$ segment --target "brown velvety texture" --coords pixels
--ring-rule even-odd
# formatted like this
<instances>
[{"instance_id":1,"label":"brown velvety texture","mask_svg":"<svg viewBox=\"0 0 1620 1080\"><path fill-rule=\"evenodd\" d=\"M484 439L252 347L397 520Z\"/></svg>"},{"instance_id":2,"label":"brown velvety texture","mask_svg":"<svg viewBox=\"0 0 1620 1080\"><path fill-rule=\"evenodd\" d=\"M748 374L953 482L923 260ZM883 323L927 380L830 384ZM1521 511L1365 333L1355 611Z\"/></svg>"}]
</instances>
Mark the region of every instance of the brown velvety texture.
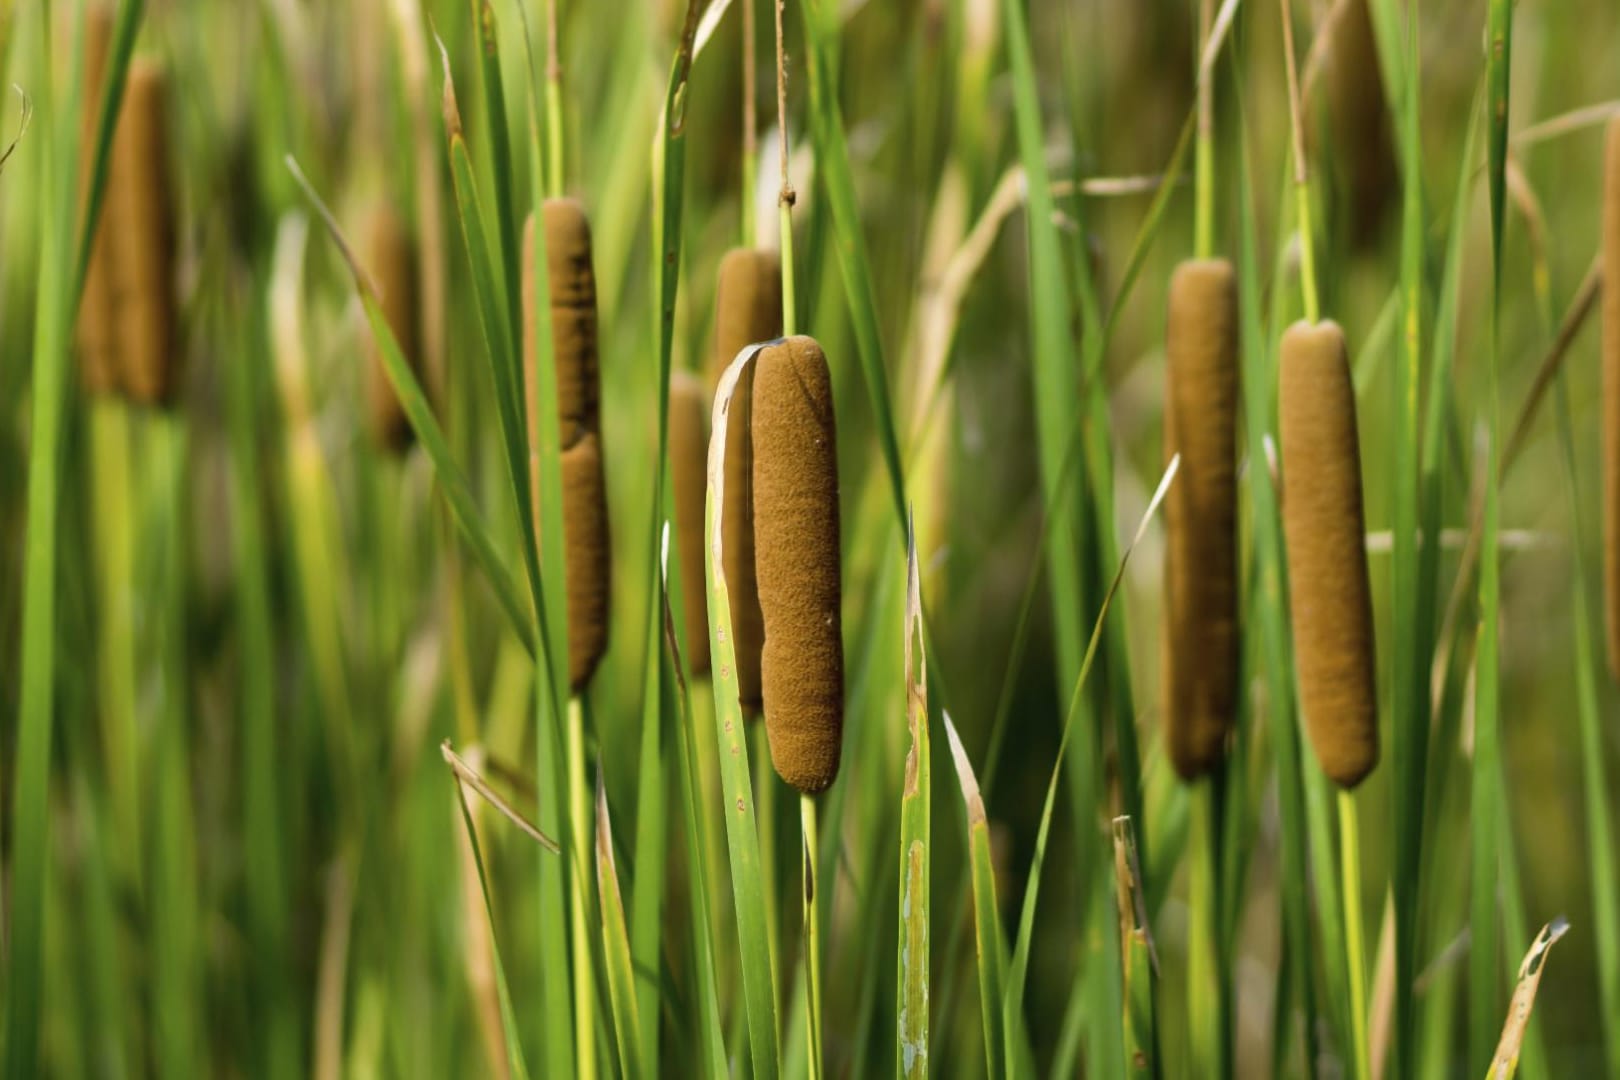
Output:
<instances>
[{"instance_id":1,"label":"brown velvety texture","mask_svg":"<svg viewBox=\"0 0 1620 1080\"><path fill-rule=\"evenodd\" d=\"M773 764L783 780L809 795L825 790L835 779L839 765L843 717L840 530L835 428L830 373L819 345L809 337L797 336L762 350L755 361L752 423L756 565L765 632L761 669L765 717Z\"/></svg>"},{"instance_id":2,"label":"brown velvety texture","mask_svg":"<svg viewBox=\"0 0 1620 1080\"><path fill-rule=\"evenodd\" d=\"M1291 616L1301 701L1309 737L1323 772L1341 787L1354 787L1378 764L1375 647L1367 566L1355 398L1344 335L1338 325L1330 321L1317 324L1295 323L1282 337L1279 388L1284 521L1291 594Z\"/></svg>"},{"instance_id":3,"label":"brown velvety texture","mask_svg":"<svg viewBox=\"0 0 1620 1080\"><path fill-rule=\"evenodd\" d=\"M1326 59L1327 90L1334 131L1332 142L1348 206L1351 243L1361 251L1373 246L1398 188L1398 174L1388 109L1380 73L1374 29L1366 0L1350 0L1332 27L1332 44Z\"/></svg>"},{"instance_id":4,"label":"brown velvety texture","mask_svg":"<svg viewBox=\"0 0 1620 1080\"><path fill-rule=\"evenodd\" d=\"M599 431L599 374L597 356L597 321L589 226L581 203L568 199L549 199L541 210L547 248L547 272L560 426L567 603L571 689L577 694L586 687L609 642L610 544L605 475ZM534 216L525 225L522 276L524 390L529 446L535 446L538 438L533 371L536 360L536 293L534 275ZM540 494L531 451L530 492L537 514Z\"/></svg>"},{"instance_id":5,"label":"brown velvety texture","mask_svg":"<svg viewBox=\"0 0 1620 1080\"><path fill-rule=\"evenodd\" d=\"M609 620L610 546L602 455L597 435L590 432L561 454L562 473L567 605L569 628L570 688L577 694L585 688L607 646Z\"/></svg>"},{"instance_id":6,"label":"brown velvety texture","mask_svg":"<svg viewBox=\"0 0 1620 1080\"><path fill-rule=\"evenodd\" d=\"M380 303L385 319L407 363L419 372L420 340L415 251L404 221L386 205L374 208L366 224L367 267L381 292ZM369 426L377 446L396 453L407 449L414 438L409 421L383 365L380 343L371 341L366 368L366 392Z\"/></svg>"},{"instance_id":7,"label":"brown velvety texture","mask_svg":"<svg viewBox=\"0 0 1620 1080\"><path fill-rule=\"evenodd\" d=\"M705 515L709 398L702 380L692 372L676 371L671 378L669 413L669 449L673 486L675 541L684 602L684 623L687 667L695 676L708 672L711 664L707 614Z\"/></svg>"},{"instance_id":8,"label":"brown velvety texture","mask_svg":"<svg viewBox=\"0 0 1620 1080\"><path fill-rule=\"evenodd\" d=\"M117 241L114 245L115 289L121 349L121 383L130 400L144 405L168 404L179 385L174 286L174 240L168 160L166 76L161 68L151 61L135 59L129 69L125 97L113 145L115 181L107 187L107 200L117 203Z\"/></svg>"},{"instance_id":9,"label":"brown velvety texture","mask_svg":"<svg viewBox=\"0 0 1620 1080\"><path fill-rule=\"evenodd\" d=\"M726 474L722 512L723 558L730 602L740 704L747 715L757 715L762 705L760 658L765 634L756 581L752 454L750 440L754 367L750 364L740 375L731 404L727 431ZM782 310L780 262L776 252L736 247L723 256L718 274L715 340L709 377L711 386L744 346L780 337Z\"/></svg>"},{"instance_id":10,"label":"brown velvety texture","mask_svg":"<svg viewBox=\"0 0 1620 1080\"><path fill-rule=\"evenodd\" d=\"M109 172L98 227L93 240L76 327L80 374L85 390L93 394L112 394L118 389L115 272L113 263L114 207L110 193L120 180ZM87 201L104 71L112 27L112 11L101 4L92 4L86 12L84 54L84 91L81 106L80 147L80 207Z\"/></svg>"},{"instance_id":11,"label":"brown velvety texture","mask_svg":"<svg viewBox=\"0 0 1620 1080\"><path fill-rule=\"evenodd\" d=\"M591 256L591 234L584 208L576 199L547 199L541 208L546 235L548 282L550 291L553 347L563 447L571 446L583 431L597 432L599 401L598 334L594 275ZM533 334L532 324L526 320L525 337Z\"/></svg>"},{"instance_id":12,"label":"brown velvety texture","mask_svg":"<svg viewBox=\"0 0 1620 1080\"><path fill-rule=\"evenodd\" d=\"M1602 221L1604 272L1602 291L1602 314L1603 488L1605 603L1609 668L1612 674L1620 679L1620 117L1611 121L1607 133Z\"/></svg>"},{"instance_id":13,"label":"brown velvety texture","mask_svg":"<svg viewBox=\"0 0 1620 1080\"><path fill-rule=\"evenodd\" d=\"M1182 262L1171 279L1166 347L1165 457L1181 454L1179 473L1170 487L1164 509L1166 524L1164 665L1165 739L1170 760L1183 780L1204 775L1224 757L1235 714L1239 665L1235 456L1239 385L1236 281L1231 263L1220 258Z\"/></svg>"}]
</instances>

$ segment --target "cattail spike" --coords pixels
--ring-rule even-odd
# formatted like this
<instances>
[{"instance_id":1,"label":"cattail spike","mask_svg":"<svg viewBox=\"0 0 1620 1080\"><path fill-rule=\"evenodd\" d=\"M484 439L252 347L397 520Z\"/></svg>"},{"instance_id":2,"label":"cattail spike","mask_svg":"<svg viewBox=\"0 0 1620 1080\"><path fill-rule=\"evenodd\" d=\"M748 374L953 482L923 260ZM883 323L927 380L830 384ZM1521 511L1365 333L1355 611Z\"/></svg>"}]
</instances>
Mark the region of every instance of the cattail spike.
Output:
<instances>
[{"instance_id":1,"label":"cattail spike","mask_svg":"<svg viewBox=\"0 0 1620 1080\"><path fill-rule=\"evenodd\" d=\"M673 483L674 523L685 609L684 624L688 666L693 675L702 675L710 669L710 644L708 634L705 569L707 552L704 538L709 399L702 380L691 372L677 371L671 377L669 412L669 450Z\"/></svg>"},{"instance_id":2,"label":"cattail spike","mask_svg":"<svg viewBox=\"0 0 1620 1080\"><path fill-rule=\"evenodd\" d=\"M723 552L730 599L739 701L746 714L757 715L762 705L760 658L765 635L755 570L754 491L750 428L754 364L741 371L730 409L726 451L726 477L722 514ZM751 344L773 340L781 334L782 306L780 260L775 252L737 247L723 257L718 274L715 342L709 382L714 383L740 350Z\"/></svg>"},{"instance_id":3,"label":"cattail spike","mask_svg":"<svg viewBox=\"0 0 1620 1080\"><path fill-rule=\"evenodd\" d=\"M112 239L119 227L113 223L114 199L104 196L100 220L92 244L76 329L82 383L91 394L111 394L118 389L115 272ZM81 205L87 200L107 54L112 32L112 13L104 4L90 4L85 13L84 80L80 133ZM109 177L108 191L113 190L118 181Z\"/></svg>"},{"instance_id":4,"label":"cattail spike","mask_svg":"<svg viewBox=\"0 0 1620 1080\"><path fill-rule=\"evenodd\" d=\"M1171 280L1167 337L1167 386L1165 413L1165 458L1181 455L1180 475L1166 502L1165 738L1169 756L1179 775L1190 780L1209 772L1224 755L1235 715L1239 662L1235 468L1238 359L1236 279L1231 264L1222 258L1183 262Z\"/></svg>"},{"instance_id":5,"label":"cattail spike","mask_svg":"<svg viewBox=\"0 0 1620 1080\"><path fill-rule=\"evenodd\" d=\"M1620 680L1620 116L1610 122L1607 133L1602 220L1603 261L1602 332L1603 462L1605 602L1609 668L1614 677Z\"/></svg>"},{"instance_id":6,"label":"cattail spike","mask_svg":"<svg viewBox=\"0 0 1620 1080\"><path fill-rule=\"evenodd\" d=\"M540 208L547 248L547 275L561 439L564 530L571 690L577 694L586 687L608 645L609 629L611 549L599 419L599 373L597 353L597 319L589 224L581 204L570 199L549 199ZM537 445L538 420L533 411L537 324L533 253L535 218L526 222L522 279L525 396L530 447ZM536 515L539 505L538 475L531 472L531 492Z\"/></svg>"},{"instance_id":7,"label":"cattail spike","mask_svg":"<svg viewBox=\"0 0 1620 1080\"><path fill-rule=\"evenodd\" d=\"M371 213L366 230L368 266L381 292L380 303L383 315L407 363L419 372L420 336L415 252L405 224L392 209L382 204ZM371 341L366 368L366 398L372 436L379 447L397 453L407 449L414 438L409 422L381 359L381 344Z\"/></svg>"},{"instance_id":8,"label":"cattail spike","mask_svg":"<svg viewBox=\"0 0 1620 1080\"><path fill-rule=\"evenodd\" d=\"M828 788L838 772L843 718L840 527L835 429L830 373L819 345L810 337L796 336L761 350L755 360L752 425L756 565L765 632L761 669L766 724L773 763L781 778L804 793L814 794Z\"/></svg>"},{"instance_id":9,"label":"cattail spike","mask_svg":"<svg viewBox=\"0 0 1620 1080\"><path fill-rule=\"evenodd\" d=\"M173 190L168 172L167 85L164 70L153 61L138 59L131 64L114 145L116 181L108 186L108 198L118 203L116 217L119 234L114 245L116 273L115 289L122 358L121 382L130 400L147 405L168 404L179 385L174 280Z\"/></svg>"},{"instance_id":10,"label":"cattail spike","mask_svg":"<svg viewBox=\"0 0 1620 1080\"><path fill-rule=\"evenodd\" d=\"M587 686L608 644L611 556L602 458L598 435L590 432L561 454L562 472L567 605L569 629L570 686L576 695Z\"/></svg>"},{"instance_id":11,"label":"cattail spike","mask_svg":"<svg viewBox=\"0 0 1620 1080\"><path fill-rule=\"evenodd\" d=\"M553 348L563 446L568 447L585 432L598 430L599 390L597 312L590 226L583 207L576 199L547 199L541 208L546 236L548 281L550 290ZM526 336L533 333L532 326L526 325Z\"/></svg>"},{"instance_id":12,"label":"cattail spike","mask_svg":"<svg viewBox=\"0 0 1620 1080\"><path fill-rule=\"evenodd\" d=\"M1344 788L1354 787L1378 764L1375 647L1367 566L1355 398L1344 334L1338 325L1330 321L1317 324L1295 323L1282 338L1279 385L1284 495L1283 511L1291 592L1291 613L1301 701L1309 737L1324 774Z\"/></svg>"}]
</instances>

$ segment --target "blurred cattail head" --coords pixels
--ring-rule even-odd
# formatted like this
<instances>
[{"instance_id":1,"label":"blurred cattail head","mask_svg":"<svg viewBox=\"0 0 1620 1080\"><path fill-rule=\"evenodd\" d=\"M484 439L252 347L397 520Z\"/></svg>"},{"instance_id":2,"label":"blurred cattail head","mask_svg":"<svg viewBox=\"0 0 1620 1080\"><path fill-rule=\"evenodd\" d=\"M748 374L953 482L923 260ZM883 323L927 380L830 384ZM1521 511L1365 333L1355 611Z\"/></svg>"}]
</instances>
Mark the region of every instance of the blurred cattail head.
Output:
<instances>
[{"instance_id":1,"label":"blurred cattail head","mask_svg":"<svg viewBox=\"0 0 1620 1080\"><path fill-rule=\"evenodd\" d=\"M367 266L380 291L380 305L387 324L408 364L420 373L420 342L415 249L405 223L392 208L382 203L372 210L366 223ZM381 344L371 341L366 368L366 398L370 432L378 447L393 452L404 451L413 440L410 424L381 359Z\"/></svg>"},{"instance_id":2,"label":"blurred cattail head","mask_svg":"<svg viewBox=\"0 0 1620 1080\"><path fill-rule=\"evenodd\" d=\"M1375 646L1367 565L1356 407L1344 333L1335 322L1295 323L1282 338L1279 390L1284 497L1283 512L1290 582L1291 617L1302 709L1313 750L1326 776L1344 788L1354 787L1378 764Z\"/></svg>"},{"instance_id":3,"label":"blurred cattail head","mask_svg":"<svg viewBox=\"0 0 1620 1080\"><path fill-rule=\"evenodd\" d=\"M762 704L760 660L765 635L755 569L754 485L752 452L750 443L752 390L756 366L750 363L741 370L730 408L725 453L726 469L722 513L724 568L729 592L739 700L746 715L757 715ZM714 348L710 368L710 382L714 384L739 351L749 345L776 339L782 331L781 263L776 252L737 247L723 257L718 274Z\"/></svg>"},{"instance_id":4,"label":"blurred cattail head","mask_svg":"<svg viewBox=\"0 0 1620 1080\"><path fill-rule=\"evenodd\" d=\"M111 394L118 390L116 306L112 242L118 227L110 220L114 214L113 200L104 196L98 226L93 240L76 327L81 379L86 390L93 394ZM81 105L80 147L80 206L87 201L106 60L112 28L112 11L100 4L91 4L85 12L84 83ZM118 182L110 176L107 192Z\"/></svg>"},{"instance_id":5,"label":"blurred cattail head","mask_svg":"<svg viewBox=\"0 0 1620 1080\"><path fill-rule=\"evenodd\" d=\"M561 437L564 534L571 688L576 694L585 688L607 647L609 629L611 552L600 429L596 299L589 224L581 204L572 199L548 199L540 213L545 234L552 343ZM534 216L526 222L522 276L525 394L530 445L537 443L538 417L534 414L537 317L534 272ZM538 476L531 472L531 495L538 514Z\"/></svg>"},{"instance_id":6,"label":"blurred cattail head","mask_svg":"<svg viewBox=\"0 0 1620 1080\"><path fill-rule=\"evenodd\" d=\"M671 375L669 410L669 453L673 483L674 525L684 601L685 654L690 672L698 676L708 672L711 662L708 634L705 572L707 549L704 541L709 398L702 378L683 369Z\"/></svg>"},{"instance_id":7,"label":"blurred cattail head","mask_svg":"<svg viewBox=\"0 0 1620 1080\"><path fill-rule=\"evenodd\" d=\"M1235 458L1238 397L1237 298L1235 273L1223 258L1185 261L1172 277L1169 302L1164 437L1166 461L1180 453L1180 474L1166 500L1165 622L1164 647L1165 739L1170 760L1184 780L1205 774L1223 757L1235 715L1239 660Z\"/></svg>"},{"instance_id":8,"label":"blurred cattail head","mask_svg":"<svg viewBox=\"0 0 1620 1080\"><path fill-rule=\"evenodd\" d=\"M169 175L167 121L169 103L166 72L156 62L138 58L129 67L124 99L112 147L113 163L106 198L115 208L111 217L114 293L120 349L119 378L127 397L138 404L163 405L170 402L179 385L173 211L175 192Z\"/></svg>"},{"instance_id":9,"label":"blurred cattail head","mask_svg":"<svg viewBox=\"0 0 1620 1080\"><path fill-rule=\"evenodd\" d=\"M841 565L837 459L831 378L821 347L808 336L796 336L761 349L754 362L752 425L756 570L765 631L761 670L766 725L773 763L780 777L803 792L813 794L828 788L838 772L843 720L843 661L841 623Z\"/></svg>"}]
</instances>

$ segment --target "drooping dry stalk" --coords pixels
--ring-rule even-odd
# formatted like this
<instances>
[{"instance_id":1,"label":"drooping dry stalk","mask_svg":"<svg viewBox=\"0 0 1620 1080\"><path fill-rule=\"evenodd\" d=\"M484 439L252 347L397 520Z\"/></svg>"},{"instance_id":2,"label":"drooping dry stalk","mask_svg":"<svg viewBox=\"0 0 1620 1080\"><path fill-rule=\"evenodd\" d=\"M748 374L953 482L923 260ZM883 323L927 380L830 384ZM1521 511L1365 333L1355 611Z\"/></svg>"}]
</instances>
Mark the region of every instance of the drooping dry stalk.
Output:
<instances>
[{"instance_id":1,"label":"drooping dry stalk","mask_svg":"<svg viewBox=\"0 0 1620 1080\"><path fill-rule=\"evenodd\" d=\"M366 224L367 265L381 292L380 304L389 328L407 362L420 374L421 341L417 285L416 252L405 223L391 207L381 203L372 210ZM410 424L381 359L381 347L374 339L370 344L366 369L366 398L369 426L373 439L380 449L398 453L408 448L414 438Z\"/></svg>"},{"instance_id":2,"label":"drooping dry stalk","mask_svg":"<svg viewBox=\"0 0 1620 1080\"><path fill-rule=\"evenodd\" d=\"M610 585L610 547L604 471L599 429L599 379L597 353L597 319L589 224L581 203L570 199L547 199L540 210L546 234L548 283L562 455L562 486L571 690L577 694L587 685L608 644ZM523 269L523 322L526 401L533 401L536 326L533 244L534 219L531 215L525 230ZM539 503L538 476L531 470L531 494L537 514ZM528 417L530 445L535 443L538 419L532 412Z\"/></svg>"},{"instance_id":3,"label":"drooping dry stalk","mask_svg":"<svg viewBox=\"0 0 1620 1080\"><path fill-rule=\"evenodd\" d=\"M808 795L825 790L837 776L843 721L843 661L841 631L841 566L836 442L830 374L820 346L810 337L796 336L761 350L755 361L752 426L756 562L765 633L761 670L766 722L773 764L783 780Z\"/></svg>"},{"instance_id":4,"label":"drooping dry stalk","mask_svg":"<svg viewBox=\"0 0 1620 1080\"><path fill-rule=\"evenodd\" d=\"M1179 775L1188 780L1204 775L1223 757L1235 714L1239 662L1235 468L1238 373L1236 278L1231 264L1222 258L1184 261L1171 280L1168 324L1165 460L1181 454L1181 475L1166 501L1165 735L1168 754Z\"/></svg>"},{"instance_id":5,"label":"drooping dry stalk","mask_svg":"<svg viewBox=\"0 0 1620 1080\"><path fill-rule=\"evenodd\" d=\"M119 228L113 221L115 199L105 198L91 251L76 329L81 378L86 391L95 394L111 394L118 390L116 312L112 239ZM80 205L87 196L102 89L103 76L112 30L112 12L100 3L90 5L85 13L84 78L80 133ZM109 192L118 182L110 177Z\"/></svg>"},{"instance_id":6,"label":"drooping dry stalk","mask_svg":"<svg viewBox=\"0 0 1620 1080\"><path fill-rule=\"evenodd\" d=\"M1324 773L1343 788L1353 788L1378 764L1374 631L1364 540L1365 534L1355 400L1344 333L1332 320L1314 324L1302 321L1291 326L1282 339L1279 386L1283 472L1283 511L1290 581L1291 619L1302 706L1310 741Z\"/></svg>"},{"instance_id":7,"label":"drooping dry stalk","mask_svg":"<svg viewBox=\"0 0 1620 1080\"><path fill-rule=\"evenodd\" d=\"M1603 324L1602 339L1603 455L1605 603L1609 668L1620 679L1620 116L1609 124L1606 146L1602 228L1604 265L1602 303Z\"/></svg>"},{"instance_id":8,"label":"drooping dry stalk","mask_svg":"<svg viewBox=\"0 0 1620 1080\"><path fill-rule=\"evenodd\" d=\"M750 364L742 370L731 405L726 450L726 475L722 512L723 547L737 661L737 681L740 703L746 714L757 715L761 705L760 658L764 637L755 565L754 484L750 438L752 389L756 367ZM775 252L738 247L728 252L721 261L718 278L715 340L710 375L713 384L739 351L750 344L772 340L780 335L782 308L780 260Z\"/></svg>"},{"instance_id":9,"label":"drooping dry stalk","mask_svg":"<svg viewBox=\"0 0 1620 1080\"><path fill-rule=\"evenodd\" d=\"M165 71L151 60L135 59L130 66L124 100L113 145L115 182L108 185L108 201L116 204L117 235L113 243L117 320L121 358L120 382L130 399L144 405L168 404L179 385L174 278L173 189L168 171L167 82Z\"/></svg>"},{"instance_id":10,"label":"drooping dry stalk","mask_svg":"<svg viewBox=\"0 0 1620 1080\"><path fill-rule=\"evenodd\" d=\"M709 398L701 378L685 370L675 372L671 378L669 413L669 448L673 485L675 539L685 607L685 653L692 675L702 675L710 669L710 646L708 635L705 571L707 553L704 540Z\"/></svg>"}]
</instances>

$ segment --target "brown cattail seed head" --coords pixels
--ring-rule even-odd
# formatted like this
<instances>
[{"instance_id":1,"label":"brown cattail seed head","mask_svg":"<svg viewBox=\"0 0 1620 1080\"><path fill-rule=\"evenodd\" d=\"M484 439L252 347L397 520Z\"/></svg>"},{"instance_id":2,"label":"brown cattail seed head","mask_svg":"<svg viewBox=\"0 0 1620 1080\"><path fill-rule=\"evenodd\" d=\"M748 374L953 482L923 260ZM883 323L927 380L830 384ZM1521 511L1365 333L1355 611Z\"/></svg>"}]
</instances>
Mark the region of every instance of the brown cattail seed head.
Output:
<instances>
[{"instance_id":1,"label":"brown cattail seed head","mask_svg":"<svg viewBox=\"0 0 1620 1080\"><path fill-rule=\"evenodd\" d=\"M545 200L541 212L546 232L547 264L551 303L552 334L561 432L564 447L570 446L582 431L598 431L599 386L596 301L589 222L578 200L557 198ZM533 335L532 320L526 320L526 336Z\"/></svg>"},{"instance_id":2,"label":"brown cattail seed head","mask_svg":"<svg viewBox=\"0 0 1620 1080\"><path fill-rule=\"evenodd\" d=\"M381 293L379 306L406 362L419 371L420 340L415 252L404 221L388 206L377 206L366 224L367 265ZM370 428L377 445L389 451L401 452L413 441L410 424L381 359L381 344L371 341L366 368L366 394Z\"/></svg>"},{"instance_id":3,"label":"brown cattail seed head","mask_svg":"<svg viewBox=\"0 0 1620 1080\"><path fill-rule=\"evenodd\" d=\"M1167 386L1165 414L1165 458L1181 453L1180 470L1165 503L1166 526L1165 737L1170 760L1184 780L1207 774L1224 754L1235 711L1239 662L1235 491L1236 417L1239 390L1236 280L1231 264L1222 258L1183 262L1171 280L1167 337Z\"/></svg>"},{"instance_id":4,"label":"brown cattail seed head","mask_svg":"<svg viewBox=\"0 0 1620 1080\"><path fill-rule=\"evenodd\" d=\"M577 694L586 687L608 644L610 597L610 541L599 420L599 380L597 354L597 320L589 225L580 202L553 198L543 204L541 214L547 248L547 273L561 440L564 533L571 689ZM525 227L522 289L526 410L531 459L538 441L534 372L537 328L534 270L534 219L531 215ZM531 464L531 494L536 514L539 506L538 477Z\"/></svg>"},{"instance_id":5,"label":"brown cattail seed head","mask_svg":"<svg viewBox=\"0 0 1620 1080\"><path fill-rule=\"evenodd\" d=\"M598 436L590 432L561 453L569 647L570 686L576 694L585 688L606 648L609 622L610 548L602 457Z\"/></svg>"},{"instance_id":6,"label":"brown cattail seed head","mask_svg":"<svg viewBox=\"0 0 1620 1080\"><path fill-rule=\"evenodd\" d=\"M1340 786L1350 789L1377 765L1378 749L1374 638L1367 566L1355 399L1344 335L1337 323L1295 323L1282 338L1279 386L1284 495L1283 510L1291 593L1291 616L1302 707L1310 740L1324 773Z\"/></svg>"},{"instance_id":7,"label":"brown cattail seed head","mask_svg":"<svg viewBox=\"0 0 1620 1080\"><path fill-rule=\"evenodd\" d=\"M730 600L739 700L746 713L757 714L762 704L760 658L765 636L755 570L753 470L750 436L754 365L750 364L740 373L729 414L722 524L724 566ZM715 342L710 378L712 385L744 346L780 337L782 312L780 262L776 252L737 248L723 256L718 276Z\"/></svg>"},{"instance_id":8,"label":"brown cattail seed head","mask_svg":"<svg viewBox=\"0 0 1620 1080\"><path fill-rule=\"evenodd\" d=\"M672 471L676 552L684 599L685 650L689 669L695 676L708 672L711 663L707 618L705 515L709 398L701 379L689 371L676 371L671 378L669 413L669 452Z\"/></svg>"},{"instance_id":9,"label":"brown cattail seed head","mask_svg":"<svg viewBox=\"0 0 1620 1080\"><path fill-rule=\"evenodd\" d=\"M116 202L115 287L122 358L121 380L129 399L142 404L166 404L179 386L174 283L174 233L171 213L173 194L168 171L166 74L152 61L136 59L130 66L123 105L113 148L115 181L108 186L108 199Z\"/></svg>"},{"instance_id":10,"label":"brown cattail seed head","mask_svg":"<svg viewBox=\"0 0 1620 1080\"><path fill-rule=\"evenodd\" d=\"M1612 674L1620 680L1620 118L1611 121L1607 133L1602 218L1603 270L1602 303L1603 495L1605 600L1609 668Z\"/></svg>"},{"instance_id":11,"label":"brown cattail seed head","mask_svg":"<svg viewBox=\"0 0 1620 1080\"><path fill-rule=\"evenodd\" d=\"M1348 204L1351 241L1359 248L1372 247L1397 188L1398 175L1372 20L1366 0L1349 0L1333 24L1331 45L1327 58L1327 88L1334 129L1333 144L1342 149L1338 164Z\"/></svg>"},{"instance_id":12,"label":"brown cattail seed head","mask_svg":"<svg viewBox=\"0 0 1620 1080\"><path fill-rule=\"evenodd\" d=\"M104 194L100 220L93 240L76 328L81 377L86 391L98 395L117 391L117 331L112 239L117 227L110 220L113 214L112 199ZM81 111L80 144L80 206L87 202L106 60L112 28L112 12L102 4L92 4L86 11L84 57L85 82ZM116 182L110 177L105 192L110 192Z\"/></svg>"},{"instance_id":13,"label":"brown cattail seed head","mask_svg":"<svg viewBox=\"0 0 1620 1080\"><path fill-rule=\"evenodd\" d=\"M765 629L761 669L766 724L773 763L781 778L804 793L825 791L838 774L843 716L840 535L835 427L830 373L819 345L807 336L796 336L761 350L754 363L752 434L757 576Z\"/></svg>"}]
</instances>

